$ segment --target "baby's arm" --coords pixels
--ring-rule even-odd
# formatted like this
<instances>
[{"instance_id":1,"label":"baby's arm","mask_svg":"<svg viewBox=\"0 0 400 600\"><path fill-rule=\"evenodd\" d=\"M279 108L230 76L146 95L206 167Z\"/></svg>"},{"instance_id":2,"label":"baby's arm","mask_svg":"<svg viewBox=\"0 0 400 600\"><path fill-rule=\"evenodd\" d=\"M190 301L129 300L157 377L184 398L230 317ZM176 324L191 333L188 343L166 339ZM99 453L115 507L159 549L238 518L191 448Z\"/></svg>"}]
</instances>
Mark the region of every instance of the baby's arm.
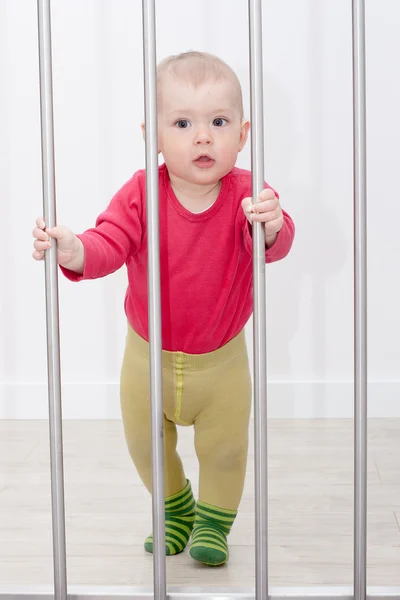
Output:
<instances>
[{"instance_id":1,"label":"baby's arm","mask_svg":"<svg viewBox=\"0 0 400 600\"><path fill-rule=\"evenodd\" d=\"M41 260L51 244L50 237L56 238L58 244L57 255L57 260L65 276L73 281L103 277L119 269L127 260L128 256L136 252L140 245L142 236L142 219L141 190L136 177L132 177L113 198L105 211L97 218L95 227L89 229L82 234L77 235L65 227L59 226L47 230L42 218L38 219L33 234L35 238L34 246L35 250L33 257L37 260Z\"/></svg>"}]
</instances>

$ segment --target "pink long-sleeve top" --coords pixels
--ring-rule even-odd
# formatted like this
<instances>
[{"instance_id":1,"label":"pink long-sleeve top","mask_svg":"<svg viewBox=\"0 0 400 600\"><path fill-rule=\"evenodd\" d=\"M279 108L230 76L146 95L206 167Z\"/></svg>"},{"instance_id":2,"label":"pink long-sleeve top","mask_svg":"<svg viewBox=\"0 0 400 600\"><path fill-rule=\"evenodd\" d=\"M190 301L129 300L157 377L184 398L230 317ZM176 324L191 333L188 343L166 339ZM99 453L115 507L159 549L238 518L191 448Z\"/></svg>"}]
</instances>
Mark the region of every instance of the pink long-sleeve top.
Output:
<instances>
[{"instance_id":1,"label":"pink long-sleeve top","mask_svg":"<svg viewBox=\"0 0 400 600\"><path fill-rule=\"evenodd\" d=\"M162 334L162 346L164 350L198 354L214 351L235 337L244 327L252 312L252 246L251 227L241 207L242 199L251 195L251 172L236 167L223 178L219 196L210 208L200 213L193 213L182 206L176 197L171 186L166 165L161 165L159 170L160 258ZM140 170L115 194L106 210L97 219L95 227L79 235L85 250L84 270L82 276L62 268L64 274L72 281L104 277L127 264L128 286L125 298L125 310L129 324L143 338L148 340L147 267L148 260L146 218L146 191L145 170ZM294 223L284 210L284 223L273 246L266 250L265 257L267 263L280 260L288 254L294 238Z\"/></svg>"}]
</instances>

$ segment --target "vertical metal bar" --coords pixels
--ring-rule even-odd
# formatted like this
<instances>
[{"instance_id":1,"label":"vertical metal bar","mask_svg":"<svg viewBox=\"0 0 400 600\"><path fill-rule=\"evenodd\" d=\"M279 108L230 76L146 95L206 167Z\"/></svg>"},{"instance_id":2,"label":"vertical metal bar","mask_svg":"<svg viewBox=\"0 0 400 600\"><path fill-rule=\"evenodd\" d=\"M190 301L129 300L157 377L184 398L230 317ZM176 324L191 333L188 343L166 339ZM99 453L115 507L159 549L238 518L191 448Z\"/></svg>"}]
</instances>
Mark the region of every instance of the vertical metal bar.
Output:
<instances>
[{"instance_id":1,"label":"vertical metal bar","mask_svg":"<svg viewBox=\"0 0 400 600\"><path fill-rule=\"evenodd\" d=\"M165 520L164 509L164 470L162 380L161 312L160 291L159 207L158 200L158 138L157 115L157 85L155 0L142 0L143 16L144 97L145 103L146 180L148 249L148 269L150 369L151 417L152 443L152 491L153 513L153 560L154 600L166 600Z\"/></svg>"},{"instance_id":2,"label":"vertical metal bar","mask_svg":"<svg viewBox=\"0 0 400 600\"><path fill-rule=\"evenodd\" d=\"M255 484L256 570L256 600L266 600L268 596L268 483L267 460L267 395L266 372L266 286L265 263L265 237L264 228L261 223L253 223L253 280L254 292L254 409L255 431ZM249 0L250 81L251 99L251 122L252 126L251 147L252 189L253 203L257 202L257 197L264 187L264 144L263 95L262 4L261 0Z\"/></svg>"},{"instance_id":3,"label":"vertical metal bar","mask_svg":"<svg viewBox=\"0 0 400 600\"><path fill-rule=\"evenodd\" d=\"M66 600L67 594L64 488L63 461L62 418L61 393L58 284L57 249L53 239L53 248L46 253L45 267L48 381L51 479L53 545L54 577L54 592L56 600ZM40 83L41 127L43 207L44 219L47 227L53 227L56 223L56 206L54 154L53 99L52 76L51 20L50 9L50 0L37 0L38 18L39 69Z\"/></svg>"},{"instance_id":4,"label":"vertical metal bar","mask_svg":"<svg viewBox=\"0 0 400 600\"><path fill-rule=\"evenodd\" d=\"M365 0L352 0L353 51L353 96L354 172L354 357L355 399L354 422L354 600L366 600L367 539L367 336L367 229L366 206L366 94L365 71Z\"/></svg>"}]
</instances>

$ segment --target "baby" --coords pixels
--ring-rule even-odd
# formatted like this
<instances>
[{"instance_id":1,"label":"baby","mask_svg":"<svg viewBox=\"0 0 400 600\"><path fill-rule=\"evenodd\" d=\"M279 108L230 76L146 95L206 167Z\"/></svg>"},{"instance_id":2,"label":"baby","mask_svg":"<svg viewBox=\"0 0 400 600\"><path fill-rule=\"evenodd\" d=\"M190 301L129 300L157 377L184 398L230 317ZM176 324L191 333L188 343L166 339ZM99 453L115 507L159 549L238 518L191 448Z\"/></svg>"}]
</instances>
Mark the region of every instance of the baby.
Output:
<instances>
[{"instance_id":1,"label":"baby","mask_svg":"<svg viewBox=\"0 0 400 600\"><path fill-rule=\"evenodd\" d=\"M247 460L249 419L251 406L251 383L244 328L252 312L252 222L265 223L265 259L267 263L280 260L288 254L294 237L294 225L288 214L282 210L277 194L267 185L259 194L257 204L253 206L251 198L251 172L235 167L238 154L246 143L250 125L243 115L242 94L238 78L229 66L212 54L188 52L165 59L158 67L158 149L165 161L159 169L160 258L162 333L165 481L166 555L182 553L191 538L190 557L207 565L223 565L229 558L227 538L235 519L243 490ZM57 260L65 276L73 281L103 277L126 264L129 281L125 301L128 329L120 385L122 416L128 449L142 481L151 494L151 454L147 282L147 247L145 170L139 170L115 195L106 209L97 219L95 227L78 236L62 225L47 229L42 217L36 221L33 258L41 261L53 238L57 240ZM194 426L195 448L199 463L199 498L196 503L177 450L177 425ZM145 540L145 550L153 552L152 535Z\"/></svg>"}]
</instances>

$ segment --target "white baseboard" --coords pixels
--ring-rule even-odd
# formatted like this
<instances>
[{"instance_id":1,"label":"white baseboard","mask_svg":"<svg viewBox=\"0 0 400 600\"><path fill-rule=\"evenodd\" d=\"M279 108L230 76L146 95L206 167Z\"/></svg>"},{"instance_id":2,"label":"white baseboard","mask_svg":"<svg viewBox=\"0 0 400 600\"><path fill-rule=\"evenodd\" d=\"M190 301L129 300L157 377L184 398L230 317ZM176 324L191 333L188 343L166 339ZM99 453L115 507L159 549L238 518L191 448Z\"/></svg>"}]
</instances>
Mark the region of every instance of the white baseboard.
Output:
<instances>
[{"instance_id":1,"label":"white baseboard","mask_svg":"<svg viewBox=\"0 0 400 600\"><path fill-rule=\"evenodd\" d=\"M268 385L269 418L351 418L353 414L353 384L349 382L339 382L305 381L297 382L271 381ZM90 383L64 383L62 389L63 419L120 419L119 392L119 383ZM32 383L20 384L2 382L0 386L0 419L48 419L47 388L46 383ZM400 418L400 381L370 381L368 388L368 415L372 418Z\"/></svg>"}]
</instances>

